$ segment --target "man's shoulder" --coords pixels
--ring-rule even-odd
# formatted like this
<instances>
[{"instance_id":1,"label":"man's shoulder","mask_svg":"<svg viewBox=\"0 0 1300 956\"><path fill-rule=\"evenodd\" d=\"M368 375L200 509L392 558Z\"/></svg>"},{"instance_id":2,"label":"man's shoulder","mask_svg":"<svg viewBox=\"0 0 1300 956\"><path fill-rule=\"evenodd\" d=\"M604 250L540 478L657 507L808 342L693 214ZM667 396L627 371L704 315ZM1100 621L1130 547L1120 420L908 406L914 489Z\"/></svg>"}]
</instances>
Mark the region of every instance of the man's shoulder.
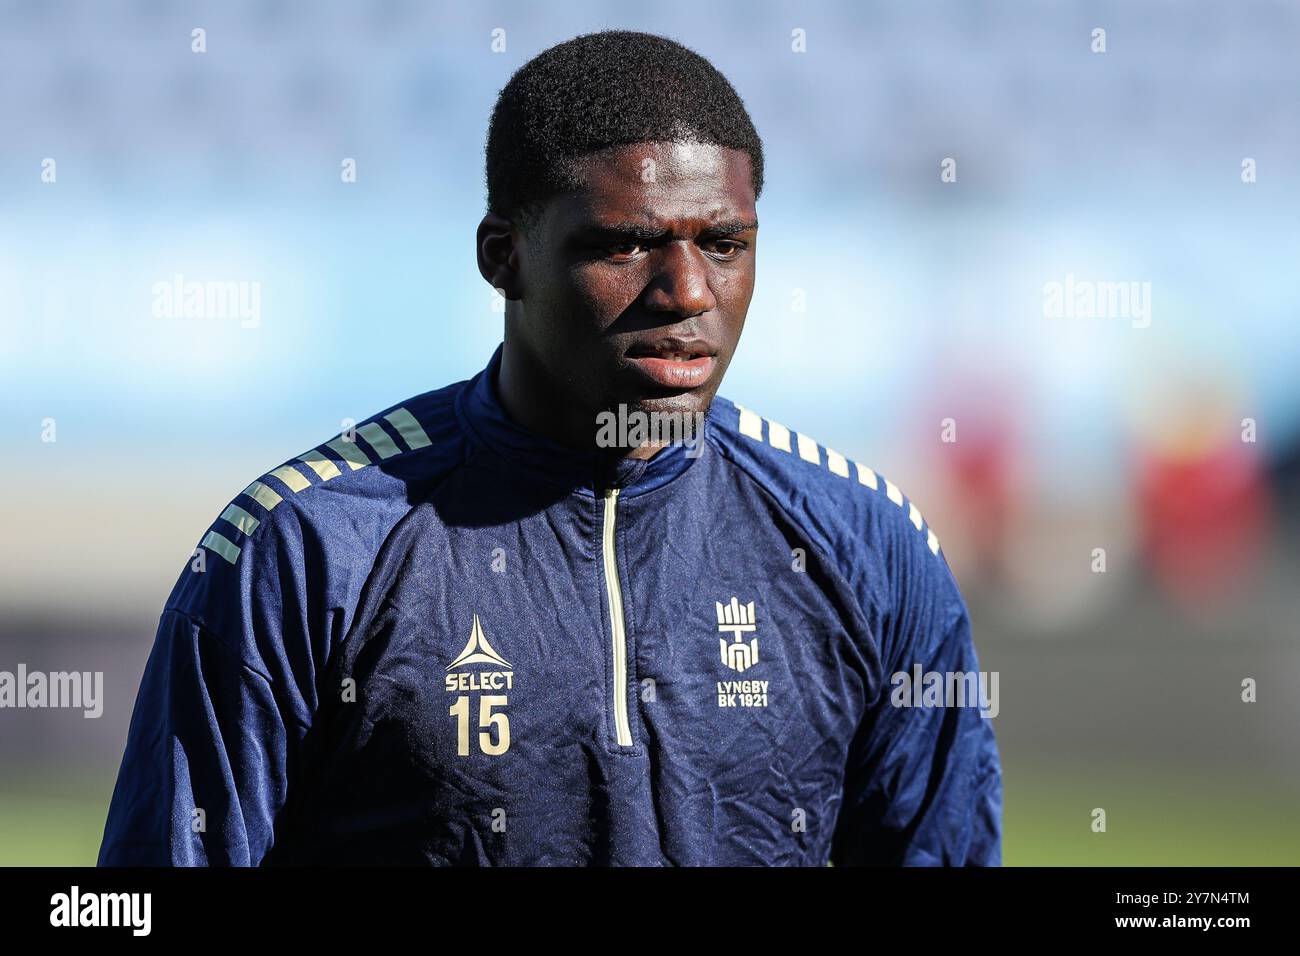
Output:
<instances>
[{"instance_id":1,"label":"man's shoulder","mask_svg":"<svg viewBox=\"0 0 1300 956\"><path fill-rule=\"evenodd\" d=\"M342 431L256 477L231 499L202 534L166 605L218 630L230 623L217 620L224 614L255 599L258 589L294 587L286 578L315 579L327 587L363 575L390 530L426 492L464 460L467 448L456 408L457 398L468 382L460 381L395 404L357 423L344 422Z\"/></svg>"},{"instance_id":2,"label":"man's shoulder","mask_svg":"<svg viewBox=\"0 0 1300 956\"><path fill-rule=\"evenodd\" d=\"M940 553L939 539L916 504L893 482L861 461L855 461L808 435L762 415L759 411L720 396L716 398L710 412L715 434L727 455L794 512L813 512L808 516L831 527L841 527L845 533L864 532L877 525L911 530L934 555Z\"/></svg>"},{"instance_id":3,"label":"man's shoulder","mask_svg":"<svg viewBox=\"0 0 1300 956\"><path fill-rule=\"evenodd\" d=\"M935 628L943 632L951 619L965 612L965 605L935 532L919 508L893 481L874 470L744 405L718 397L710 410L711 434L724 455L766 491L837 568L854 591L873 631L892 647L901 628L921 614L937 615Z\"/></svg>"},{"instance_id":4,"label":"man's shoulder","mask_svg":"<svg viewBox=\"0 0 1300 956\"><path fill-rule=\"evenodd\" d=\"M818 544L856 589L863 601L881 607L895 607L917 588L955 604L957 592L936 531L928 523L921 510L894 482L862 462L856 461L802 433L761 414L758 410L717 396L710 411L711 434L724 455L777 502L813 543Z\"/></svg>"}]
</instances>

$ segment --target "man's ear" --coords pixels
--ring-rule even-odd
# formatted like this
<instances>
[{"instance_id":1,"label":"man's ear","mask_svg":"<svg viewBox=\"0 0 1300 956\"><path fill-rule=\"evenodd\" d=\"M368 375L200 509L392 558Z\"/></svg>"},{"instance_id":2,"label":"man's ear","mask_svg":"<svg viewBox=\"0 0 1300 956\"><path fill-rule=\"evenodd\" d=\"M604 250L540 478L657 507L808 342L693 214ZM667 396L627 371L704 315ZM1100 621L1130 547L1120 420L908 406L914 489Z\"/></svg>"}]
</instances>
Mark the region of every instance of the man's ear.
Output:
<instances>
[{"instance_id":1,"label":"man's ear","mask_svg":"<svg viewBox=\"0 0 1300 956\"><path fill-rule=\"evenodd\" d=\"M517 301L522 298L522 284L519 269L519 250L516 244L512 223L499 215L489 213L484 216L477 229L476 244L477 259L480 271L485 280L508 300Z\"/></svg>"}]
</instances>

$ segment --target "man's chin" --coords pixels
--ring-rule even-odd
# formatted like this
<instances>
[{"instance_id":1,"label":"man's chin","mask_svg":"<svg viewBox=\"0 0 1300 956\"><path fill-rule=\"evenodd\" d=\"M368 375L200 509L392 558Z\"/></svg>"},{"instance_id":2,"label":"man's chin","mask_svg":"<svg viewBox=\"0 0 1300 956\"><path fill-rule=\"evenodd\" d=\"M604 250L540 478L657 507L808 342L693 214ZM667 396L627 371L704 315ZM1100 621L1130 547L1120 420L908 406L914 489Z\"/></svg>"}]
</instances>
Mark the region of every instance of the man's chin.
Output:
<instances>
[{"instance_id":1,"label":"man's chin","mask_svg":"<svg viewBox=\"0 0 1300 956\"><path fill-rule=\"evenodd\" d=\"M712 400L713 391L702 387L697 389L673 394L643 395L628 403L629 410L635 410L647 414L653 413L666 414L676 413L683 414L692 414L706 412Z\"/></svg>"},{"instance_id":2,"label":"man's chin","mask_svg":"<svg viewBox=\"0 0 1300 956\"><path fill-rule=\"evenodd\" d=\"M633 395L623 401L610 403L598 418L600 429L597 444L606 447L634 448L646 444L656 446L683 444L690 447L697 443L702 434L706 415L714 392L710 389L700 388L694 390L671 393Z\"/></svg>"}]
</instances>

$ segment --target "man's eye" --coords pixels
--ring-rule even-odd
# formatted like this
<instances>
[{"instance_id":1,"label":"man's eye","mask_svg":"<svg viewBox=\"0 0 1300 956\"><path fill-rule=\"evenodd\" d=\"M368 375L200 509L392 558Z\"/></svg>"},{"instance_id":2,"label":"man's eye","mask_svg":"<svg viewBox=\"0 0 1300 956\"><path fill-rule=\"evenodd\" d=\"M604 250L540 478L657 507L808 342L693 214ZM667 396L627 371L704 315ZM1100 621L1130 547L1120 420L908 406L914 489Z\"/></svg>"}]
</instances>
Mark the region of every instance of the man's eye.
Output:
<instances>
[{"instance_id":1,"label":"man's eye","mask_svg":"<svg viewBox=\"0 0 1300 956\"><path fill-rule=\"evenodd\" d=\"M610 258L625 261L634 258L644 248L640 242L624 242L607 247L607 253Z\"/></svg>"},{"instance_id":2,"label":"man's eye","mask_svg":"<svg viewBox=\"0 0 1300 956\"><path fill-rule=\"evenodd\" d=\"M745 247L743 243L732 240L716 240L708 244L708 251L714 253L717 257L725 259L733 259L737 257L744 251Z\"/></svg>"}]
</instances>

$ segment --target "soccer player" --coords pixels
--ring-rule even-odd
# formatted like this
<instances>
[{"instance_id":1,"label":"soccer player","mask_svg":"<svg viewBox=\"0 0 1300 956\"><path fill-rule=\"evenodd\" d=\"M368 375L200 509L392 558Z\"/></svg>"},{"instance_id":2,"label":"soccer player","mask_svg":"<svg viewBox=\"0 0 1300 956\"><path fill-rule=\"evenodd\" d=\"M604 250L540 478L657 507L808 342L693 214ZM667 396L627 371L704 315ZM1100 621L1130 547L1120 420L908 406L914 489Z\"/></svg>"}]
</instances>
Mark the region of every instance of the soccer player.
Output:
<instances>
[{"instance_id":1,"label":"soccer player","mask_svg":"<svg viewBox=\"0 0 1300 956\"><path fill-rule=\"evenodd\" d=\"M893 675L976 673L968 614L933 531L895 485L865 466L716 393L736 349L754 286L763 148L740 97L706 59L663 37L614 30L580 37L547 50L519 69L498 97L487 142L488 211L476 234L480 272L507 300L503 343L475 377L408 399L254 480L219 514L167 601L134 711L100 854L101 865L318 863L712 865L999 864L1002 775L992 727L975 706L918 706Z\"/></svg>"}]
</instances>

